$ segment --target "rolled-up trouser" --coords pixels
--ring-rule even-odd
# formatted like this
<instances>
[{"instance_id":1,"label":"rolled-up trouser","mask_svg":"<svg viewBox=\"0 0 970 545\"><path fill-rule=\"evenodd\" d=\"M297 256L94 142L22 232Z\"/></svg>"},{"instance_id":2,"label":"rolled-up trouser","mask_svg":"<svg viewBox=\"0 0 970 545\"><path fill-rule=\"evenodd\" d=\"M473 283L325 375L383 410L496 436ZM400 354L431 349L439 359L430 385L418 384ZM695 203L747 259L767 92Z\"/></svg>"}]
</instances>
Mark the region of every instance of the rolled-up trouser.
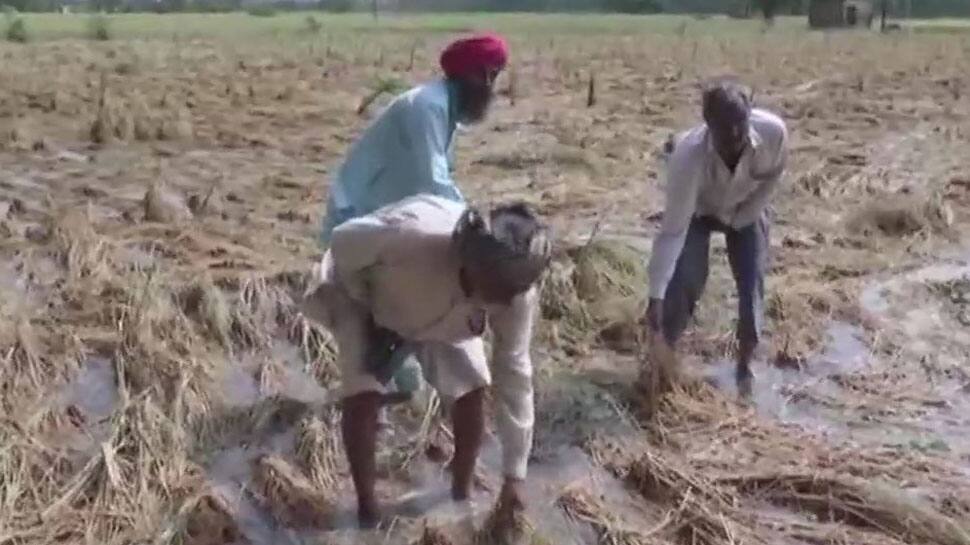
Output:
<instances>
[{"instance_id":1,"label":"rolled-up trouser","mask_svg":"<svg viewBox=\"0 0 970 545\"><path fill-rule=\"evenodd\" d=\"M763 320L764 290L764 276L767 264L769 237L769 220L767 210L755 223L737 230L715 218L707 216L694 217L690 224L682 252L678 259L674 274L665 292L663 314L663 332L667 341L673 346L684 332L694 312L697 303L703 293L709 270L709 251L711 232L720 232L726 234L727 250L738 293L738 316L737 337L739 341L757 344L760 339Z\"/></svg>"}]
</instances>

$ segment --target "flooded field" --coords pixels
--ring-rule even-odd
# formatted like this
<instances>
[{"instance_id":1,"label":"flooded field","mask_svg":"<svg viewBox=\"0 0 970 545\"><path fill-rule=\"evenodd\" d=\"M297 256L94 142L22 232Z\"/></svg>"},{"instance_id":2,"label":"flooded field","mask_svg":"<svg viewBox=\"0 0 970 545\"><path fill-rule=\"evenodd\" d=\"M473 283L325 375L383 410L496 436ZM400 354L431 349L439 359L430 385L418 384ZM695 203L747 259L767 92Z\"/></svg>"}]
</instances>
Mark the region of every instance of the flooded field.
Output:
<instances>
[{"instance_id":1,"label":"flooded field","mask_svg":"<svg viewBox=\"0 0 970 545\"><path fill-rule=\"evenodd\" d=\"M316 243L330 172L388 95L358 115L362 99L391 79L404 87L435 77L437 51L463 28L497 28L508 33L514 56L490 120L458 134L454 178L474 203L521 198L535 205L556 229L557 257L543 290L542 315L534 345L538 418L527 500L532 544L602 545L705 544L970 544L970 178L967 37L929 34L808 33L801 20L786 20L765 33L756 21L615 17L466 16L453 19L321 17L314 33L303 17L227 16L116 17L116 39L96 43L71 30L29 44L0 44L4 73L0 94L0 401L0 544L479 544L501 483L498 440L489 436L473 500L457 505L448 498L451 436L438 400L428 392L389 410L380 434L380 487L390 520L373 533L356 530L353 493L340 441L335 348L328 333L300 314L296 302L321 251ZM650 242L663 209L661 149L669 134L698 122L698 83L731 72L753 87L757 104L779 112L792 132L790 168L774 204L766 339L755 364L754 396L742 403L734 390L732 353L736 300L722 241L715 239L709 288L682 348L683 383L657 401L658 411L647 418L635 382L649 361L636 341Z\"/></svg>"}]
</instances>

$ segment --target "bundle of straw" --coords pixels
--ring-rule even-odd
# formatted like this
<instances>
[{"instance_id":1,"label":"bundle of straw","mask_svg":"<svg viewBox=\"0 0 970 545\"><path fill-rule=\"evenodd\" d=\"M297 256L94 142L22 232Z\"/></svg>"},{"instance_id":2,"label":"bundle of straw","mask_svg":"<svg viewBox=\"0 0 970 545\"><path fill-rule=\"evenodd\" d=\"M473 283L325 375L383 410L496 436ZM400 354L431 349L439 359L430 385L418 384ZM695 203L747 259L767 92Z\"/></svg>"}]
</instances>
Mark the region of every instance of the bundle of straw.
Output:
<instances>
[{"instance_id":1,"label":"bundle of straw","mask_svg":"<svg viewBox=\"0 0 970 545\"><path fill-rule=\"evenodd\" d=\"M642 417L647 420L651 420L658 414L660 400L663 395L671 391L681 378L679 358L674 350L659 333L651 332L647 334L646 344L641 356L642 366L636 389L641 399L641 407Z\"/></svg>"},{"instance_id":2,"label":"bundle of straw","mask_svg":"<svg viewBox=\"0 0 970 545\"><path fill-rule=\"evenodd\" d=\"M813 513L821 520L830 520L862 528L878 530L907 542L946 545L970 545L970 528L965 521L956 521L936 510L924 500L882 483L866 481L846 475L777 474L773 475L755 475L721 478L716 482L736 487L743 494L751 494L775 504Z\"/></svg>"},{"instance_id":3,"label":"bundle of straw","mask_svg":"<svg viewBox=\"0 0 970 545\"><path fill-rule=\"evenodd\" d=\"M298 529L313 528L321 528L328 525L335 507L332 501L310 483L299 471L277 455L267 455L259 458L255 464L254 478L256 486L266 509L269 510L275 521L279 524Z\"/></svg>"}]
</instances>

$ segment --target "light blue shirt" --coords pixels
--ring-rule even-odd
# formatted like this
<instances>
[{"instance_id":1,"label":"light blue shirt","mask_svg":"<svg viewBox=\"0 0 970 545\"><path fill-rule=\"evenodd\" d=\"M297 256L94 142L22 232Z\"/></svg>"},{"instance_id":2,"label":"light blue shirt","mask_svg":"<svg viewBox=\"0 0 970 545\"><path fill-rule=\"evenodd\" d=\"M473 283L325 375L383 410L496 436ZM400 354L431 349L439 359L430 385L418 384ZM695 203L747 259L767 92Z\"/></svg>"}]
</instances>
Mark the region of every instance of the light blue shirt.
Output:
<instances>
[{"instance_id":1,"label":"light blue shirt","mask_svg":"<svg viewBox=\"0 0 970 545\"><path fill-rule=\"evenodd\" d=\"M321 234L321 243L328 245L333 229L345 221L370 213L386 205L420 193L432 194L458 202L464 202L463 197L451 178L451 163L450 152L457 121L456 93L449 81L441 79L412 89L396 97L353 145L332 182Z\"/></svg>"}]
</instances>

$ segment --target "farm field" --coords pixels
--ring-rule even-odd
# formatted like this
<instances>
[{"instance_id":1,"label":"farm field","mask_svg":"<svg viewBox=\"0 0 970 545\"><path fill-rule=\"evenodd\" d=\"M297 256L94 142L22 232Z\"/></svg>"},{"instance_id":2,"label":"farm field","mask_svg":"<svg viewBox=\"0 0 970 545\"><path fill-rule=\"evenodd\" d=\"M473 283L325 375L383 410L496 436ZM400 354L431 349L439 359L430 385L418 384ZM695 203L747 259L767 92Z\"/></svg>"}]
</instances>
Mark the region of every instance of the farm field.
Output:
<instances>
[{"instance_id":1,"label":"farm field","mask_svg":"<svg viewBox=\"0 0 970 545\"><path fill-rule=\"evenodd\" d=\"M714 18L569 15L338 15L282 13L271 17L245 15L114 15L97 24L87 15L23 15L30 41L0 47L0 544L464 544L481 543L499 484L497 440L488 440L475 504L463 510L446 501L450 435L434 395L391 410L380 440L381 491L395 519L391 526L369 534L354 529L353 496L331 393L338 382L331 337L300 314L295 305L321 252L317 239L330 176L346 148L395 91L437 76L437 52L463 30L492 28L508 35L513 57L489 120L457 135L455 180L476 205L521 198L535 206L556 230L556 261L545 282L534 350L538 418L528 497L532 544L969 544L970 540L970 166L969 34L953 32L808 32L804 19L783 18L765 32L760 22ZM699 83L729 73L753 87L756 103L780 113L791 130L790 167L774 204L766 330L752 403L739 403L730 380L736 298L722 242L715 242L708 290L684 347L682 384L651 404L634 384L645 365L636 341L638 310L646 291L645 263L663 205L662 146L670 134L699 122Z\"/></svg>"}]
</instances>

